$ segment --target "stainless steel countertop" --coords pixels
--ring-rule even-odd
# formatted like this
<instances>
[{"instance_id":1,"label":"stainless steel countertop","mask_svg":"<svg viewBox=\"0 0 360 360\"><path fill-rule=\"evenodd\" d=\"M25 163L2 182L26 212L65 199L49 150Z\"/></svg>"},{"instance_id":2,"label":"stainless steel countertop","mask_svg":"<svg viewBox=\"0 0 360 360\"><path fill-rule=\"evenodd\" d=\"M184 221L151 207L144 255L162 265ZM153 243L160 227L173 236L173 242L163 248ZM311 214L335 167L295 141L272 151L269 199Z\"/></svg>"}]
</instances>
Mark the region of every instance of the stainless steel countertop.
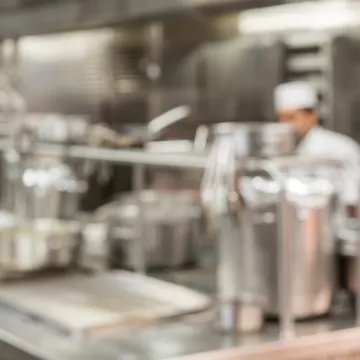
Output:
<instances>
[{"instance_id":1,"label":"stainless steel countertop","mask_svg":"<svg viewBox=\"0 0 360 360\"><path fill-rule=\"evenodd\" d=\"M188 316L183 319L174 319L166 323L145 326L139 329L105 332L95 338L79 341L72 340L64 335L45 325L29 319L21 319L19 315L0 308L0 340L24 351L40 359L53 360L77 360L81 359L92 360L133 360L164 359L204 352L241 346L254 346L278 340L278 331L276 323L268 323L261 333L249 335L234 335L224 334L216 330L215 315L212 311L196 315ZM336 319L322 319L297 324L297 335L301 336L326 332L337 329L347 328L353 326L353 316L349 316ZM197 284L202 284L201 288L205 291L212 291L214 272L209 270L203 272L197 271L178 272L173 276L169 275L174 281L198 288Z\"/></svg>"}]
</instances>

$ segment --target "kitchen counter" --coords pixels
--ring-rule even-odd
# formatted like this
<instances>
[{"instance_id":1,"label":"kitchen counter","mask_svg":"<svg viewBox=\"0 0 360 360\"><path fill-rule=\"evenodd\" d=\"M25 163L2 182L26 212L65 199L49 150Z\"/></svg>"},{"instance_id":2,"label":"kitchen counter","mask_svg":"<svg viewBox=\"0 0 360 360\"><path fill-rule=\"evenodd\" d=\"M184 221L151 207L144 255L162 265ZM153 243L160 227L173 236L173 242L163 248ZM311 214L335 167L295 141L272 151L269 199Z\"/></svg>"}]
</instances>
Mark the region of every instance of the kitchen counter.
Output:
<instances>
[{"instance_id":1,"label":"kitchen counter","mask_svg":"<svg viewBox=\"0 0 360 360\"><path fill-rule=\"evenodd\" d=\"M52 327L40 322L36 319L23 319L19 314L0 307L0 340L24 352L19 355L11 357L11 359L27 360L25 353L39 359L50 360L112 360L119 359L124 360L167 359L187 355L241 346L246 347L251 347L278 340L278 328L276 322L268 323L261 333L249 335L234 335L224 334L216 329L215 313L211 311L165 322L161 324L144 326L130 330L103 331L91 339L75 340L68 337ZM208 292L212 292L214 288L214 271L209 269L200 271L190 270L166 275L166 279ZM319 319L315 321L298 323L296 330L298 336L322 333L334 330L347 328L353 326L353 316L349 315L344 317L335 319Z\"/></svg>"}]
</instances>

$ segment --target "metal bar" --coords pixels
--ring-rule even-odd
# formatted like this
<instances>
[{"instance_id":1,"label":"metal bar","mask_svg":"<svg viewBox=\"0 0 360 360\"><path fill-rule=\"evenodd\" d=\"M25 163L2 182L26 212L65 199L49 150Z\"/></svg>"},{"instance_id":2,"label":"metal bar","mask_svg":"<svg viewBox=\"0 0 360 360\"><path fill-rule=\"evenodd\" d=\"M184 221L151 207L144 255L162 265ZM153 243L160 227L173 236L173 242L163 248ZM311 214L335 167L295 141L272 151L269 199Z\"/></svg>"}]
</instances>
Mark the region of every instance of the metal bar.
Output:
<instances>
[{"instance_id":1,"label":"metal bar","mask_svg":"<svg viewBox=\"0 0 360 360\"><path fill-rule=\"evenodd\" d=\"M357 245L357 260L356 264L357 276L356 282L357 280L357 284L356 305L356 325L360 327L360 199L358 199L358 204L356 217L357 219L357 230L358 234ZM360 179L358 177L359 190L358 189L360 195ZM359 177L360 173L358 176Z\"/></svg>"},{"instance_id":2,"label":"metal bar","mask_svg":"<svg viewBox=\"0 0 360 360\"><path fill-rule=\"evenodd\" d=\"M100 161L106 161L111 163L126 164L172 167L185 168L197 168L201 169L205 167L207 156L205 155L187 154L188 155L180 154L162 154L152 153L142 150L123 150L115 149L95 148L83 146L71 146L67 147L56 145L41 145L35 150L35 154L47 156L61 156L65 154L70 158L77 159L84 159Z\"/></svg>"},{"instance_id":3,"label":"metal bar","mask_svg":"<svg viewBox=\"0 0 360 360\"><path fill-rule=\"evenodd\" d=\"M100 148L85 146L68 146L49 144L39 144L34 152L39 155L50 156L62 156L66 154L67 157L75 159L83 159L122 164L139 164L153 166L157 166L187 168L193 168L204 169L206 165L207 153L173 154L160 154L142 150L129 150ZM339 160L331 159L321 157L312 159L291 156L268 160L247 159L241 163L248 169L266 169L273 163L279 171L293 168L298 168L318 166L343 166L343 162ZM4 151L11 146L11 142L3 138L0 142L0 151Z\"/></svg>"},{"instance_id":4,"label":"metal bar","mask_svg":"<svg viewBox=\"0 0 360 360\"><path fill-rule=\"evenodd\" d=\"M135 271L142 274L146 274L147 267L146 254L146 245L145 240L146 235L144 230L145 226L146 218L145 212L144 205L142 198L143 191L145 187L144 177L145 173L145 169L144 165L134 165L133 183L133 187L136 193L138 209L137 227L136 229L135 248L134 247L135 254Z\"/></svg>"},{"instance_id":5,"label":"metal bar","mask_svg":"<svg viewBox=\"0 0 360 360\"><path fill-rule=\"evenodd\" d=\"M286 197L286 193L284 181L280 181L280 185L279 204L277 205L278 209L278 250L278 299L280 318L280 337L286 339L292 338L295 334L295 324L292 309L292 259L293 255L292 250L291 227L289 223L290 219L288 215L288 206Z\"/></svg>"}]
</instances>

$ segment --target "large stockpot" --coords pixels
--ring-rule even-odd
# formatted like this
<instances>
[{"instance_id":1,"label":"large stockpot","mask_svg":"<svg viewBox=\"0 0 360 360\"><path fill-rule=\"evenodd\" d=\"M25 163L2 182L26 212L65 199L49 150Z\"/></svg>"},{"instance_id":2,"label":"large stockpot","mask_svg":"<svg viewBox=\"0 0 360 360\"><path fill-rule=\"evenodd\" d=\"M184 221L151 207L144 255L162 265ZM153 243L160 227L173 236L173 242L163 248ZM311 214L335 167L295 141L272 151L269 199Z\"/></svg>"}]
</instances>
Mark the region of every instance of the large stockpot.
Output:
<instances>
[{"instance_id":1,"label":"large stockpot","mask_svg":"<svg viewBox=\"0 0 360 360\"><path fill-rule=\"evenodd\" d=\"M146 268L174 268L196 263L199 259L199 250L202 214L201 207L192 194L184 192L168 193L170 192L148 190L141 193L141 203L143 208L142 241L145 248ZM97 213L97 218L109 222L109 229L111 262L115 265L127 268L135 268L137 260L136 241L138 232L139 210L139 200L137 195L131 194L124 196L119 200L100 208Z\"/></svg>"},{"instance_id":2,"label":"large stockpot","mask_svg":"<svg viewBox=\"0 0 360 360\"><path fill-rule=\"evenodd\" d=\"M286 179L286 198L290 231L293 235L292 242L292 256L291 309L293 318L304 318L322 315L329 311L335 284L334 262L335 250L335 244L333 224L334 216L337 205L337 191L336 184L332 180L317 176L302 176L298 173L294 174L289 173ZM265 302L265 310L267 314L277 316L279 312L278 287L277 283L278 277L278 223L279 219L277 211L279 184L264 173L252 173L243 179L242 192L253 215L255 236L257 247L261 252L262 266L261 273Z\"/></svg>"},{"instance_id":3,"label":"large stockpot","mask_svg":"<svg viewBox=\"0 0 360 360\"><path fill-rule=\"evenodd\" d=\"M253 223L254 219L247 199L243 196L241 186L245 174L243 165L251 158L266 158L276 156L290 155L294 150L296 145L296 131L291 127L283 124L231 123L222 123L214 126L211 132L214 137L212 141L208 162L204 174L201 193L207 216L208 222L218 239L217 244L219 256L219 261L217 275L217 283L219 306L219 320L221 328L226 331L240 330L244 331L257 330L261 327L262 321L263 298L262 289L263 274L260 244L256 241ZM244 323L244 316L251 307L253 316Z\"/></svg>"}]
</instances>

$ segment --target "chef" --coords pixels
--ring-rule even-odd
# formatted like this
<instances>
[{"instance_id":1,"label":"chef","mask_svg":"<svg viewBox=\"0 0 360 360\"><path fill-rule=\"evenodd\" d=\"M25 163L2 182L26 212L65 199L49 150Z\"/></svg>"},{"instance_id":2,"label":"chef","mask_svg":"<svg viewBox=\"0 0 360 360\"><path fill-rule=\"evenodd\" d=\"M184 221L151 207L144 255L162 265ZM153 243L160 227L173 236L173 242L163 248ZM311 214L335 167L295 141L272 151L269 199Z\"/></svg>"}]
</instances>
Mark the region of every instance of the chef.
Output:
<instances>
[{"instance_id":1,"label":"chef","mask_svg":"<svg viewBox=\"0 0 360 360\"><path fill-rule=\"evenodd\" d=\"M326 129L319 125L318 105L319 105L317 90L309 83L297 81L281 84L275 89L274 102L276 114L280 122L293 125L298 131L300 142L297 149L297 153L302 156L313 157L323 157L336 159L344 161L343 192L341 198L346 207L348 216L354 217L357 206L359 187L358 174L360 163L360 148L358 144L349 137Z\"/></svg>"}]
</instances>

